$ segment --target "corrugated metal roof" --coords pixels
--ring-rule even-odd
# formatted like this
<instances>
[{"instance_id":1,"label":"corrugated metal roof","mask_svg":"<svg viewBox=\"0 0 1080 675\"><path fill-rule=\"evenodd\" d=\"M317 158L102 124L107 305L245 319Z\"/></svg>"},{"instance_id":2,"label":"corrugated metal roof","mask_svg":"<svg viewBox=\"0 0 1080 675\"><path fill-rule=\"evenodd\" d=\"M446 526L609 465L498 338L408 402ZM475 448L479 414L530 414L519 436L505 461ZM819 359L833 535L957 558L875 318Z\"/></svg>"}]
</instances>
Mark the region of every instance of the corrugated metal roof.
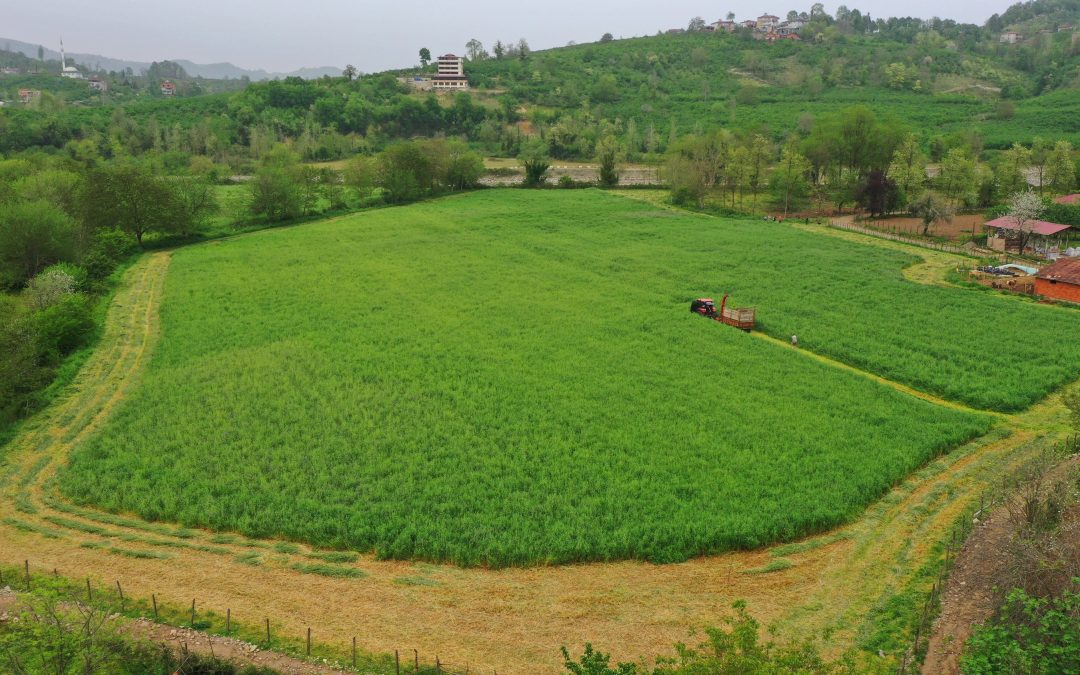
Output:
<instances>
[{"instance_id":1,"label":"corrugated metal roof","mask_svg":"<svg viewBox=\"0 0 1080 675\"><path fill-rule=\"evenodd\" d=\"M1055 199L1054 202L1060 204L1072 205L1075 204L1080 204L1080 193L1075 194L1065 195Z\"/></svg>"},{"instance_id":2,"label":"corrugated metal roof","mask_svg":"<svg viewBox=\"0 0 1080 675\"><path fill-rule=\"evenodd\" d=\"M1038 220L1032 220L1025 224L1025 227L1029 232L1040 235L1047 236L1059 233L1070 228L1070 226ZM988 222L984 225L988 228L1011 230L1018 230L1017 221L1012 216L1004 216Z\"/></svg>"},{"instance_id":3,"label":"corrugated metal roof","mask_svg":"<svg viewBox=\"0 0 1080 675\"><path fill-rule=\"evenodd\" d=\"M1054 263L1043 268L1037 273L1037 278L1052 281L1064 282L1066 283L1080 285L1080 258L1062 258Z\"/></svg>"}]
</instances>

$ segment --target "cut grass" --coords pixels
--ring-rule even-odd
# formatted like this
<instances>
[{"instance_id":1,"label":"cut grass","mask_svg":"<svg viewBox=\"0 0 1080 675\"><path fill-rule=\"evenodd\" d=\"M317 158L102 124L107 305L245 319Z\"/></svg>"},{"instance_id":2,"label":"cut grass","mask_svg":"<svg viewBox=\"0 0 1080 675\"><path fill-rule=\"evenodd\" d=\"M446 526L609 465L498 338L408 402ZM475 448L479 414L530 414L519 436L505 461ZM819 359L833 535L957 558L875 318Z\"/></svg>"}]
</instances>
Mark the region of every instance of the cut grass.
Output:
<instances>
[{"instance_id":1,"label":"cut grass","mask_svg":"<svg viewBox=\"0 0 1080 675\"><path fill-rule=\"evenodd\" d=\"M757 568L748 569L743 572L746 574L766 574L785 570L794 566L793 562L785 558L778 558L771 561L765 565Z\"/></svg>"},{"instance_id":2,"label":"cut grass","mask_svg":"<svg viewBox=\"0 0 1080 675\"><path fill-rule=\"evenodd\" d=\"M313 574L330 577L351 578L360 578L368 575L361 570L354 568L328 564L316 563L293 563L290 567L297 571L308 574Z\"/></svg>"},{"instance_id":3,"label":"cut grass","mask_svg":"<svg viewBox=\"0 0 1080 675\"><path fill-rule=\"evenodd\" d=\"M989 428L990 419L920 401L860 376L687 314L688 299L733 289L736 304L756 304L763 329L777 336L796 332L805 346L942 395L1020 405L1077 372L1080 346L1049 338L1077 327L1080 314L952 289L907 283L900 270L915 259L909 255L767 223L728 221L667 211L596 192L492 191L249 236L175 253L162 311L163 339L138 389L60 474L62 490L79 502L258 537L275 536L389 557L504 565L640 558L664 561L803 537L846 522L926 460ZM969 349L966 334L1013 331L1028 335L991 351ZM229 494L231 509L218 508L221 494Z\"/></svg>"},{"instance_id":4,"label":"cut grass","mask_svg":"<svg viewBox=\"0 0 1080 675\"><path fill-rule=\"evenodd\" d=\"M25 532L35 533L51 539L60 539L65 536L59 532L34 523L30 523L9 517L5 517L2 522Z\"/></svg>"}]
</instances>

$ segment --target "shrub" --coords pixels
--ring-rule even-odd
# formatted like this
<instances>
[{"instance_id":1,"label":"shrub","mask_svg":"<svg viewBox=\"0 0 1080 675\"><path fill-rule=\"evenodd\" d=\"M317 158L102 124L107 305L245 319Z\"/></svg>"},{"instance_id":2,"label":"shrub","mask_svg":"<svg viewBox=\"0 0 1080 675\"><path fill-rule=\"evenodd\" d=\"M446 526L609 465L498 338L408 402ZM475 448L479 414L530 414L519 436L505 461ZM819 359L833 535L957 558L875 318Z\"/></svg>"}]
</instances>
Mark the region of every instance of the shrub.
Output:
<instances>
[{"instance_id":1,"label":"shrub","mask_svg":"<svg viewBox=\"0 0 1080 675\"><path fill-rule=\"evenodd\" d=\"M89 280L98 281L108 277L120 262L134 254L138 247L126 234L118 229L109 228L96 232L88 249L82 260L82 265Z\"/></svg>"},{"instance_id":2,"label":"shrub","mask_svg":"<svg viewBox=\"0 0 1080 675\"><path fill-rule=\"evenodd\" d=\"M31 318L35 333L39 356L46 361L54 362L85 344L94 327L90 304L86 296L74 292L63 297L47 308L34 313Z\"/></svg>"},{"instance_id":3,"label":"shrub","mask_svg":"<svg viewBox=\"0 0 1080 675\"><path fill-rule=\"evenodd\" d=\"M77 287L77 282L74 276L58 266L48 268L29 281L26 292L31 306L36 310L45 310L57 303L63 298L74 293Z\"/></svg>"},{"instance_id":4,"label":"shrub","mask_svg":"<svg viewBox=\"0 0 1080 675\"><path fill-rule=\"evenodd\" d=\"M1080 592L1067 591L1057 598L1044 599L1032 597L1019 589L1014 589L1008 596L999 616L991 621L978 627L968 642L961 663L963 672L972 675L996 673L1055 673L1080 672L1080 604Z\"/></svg>"}]
</instances>

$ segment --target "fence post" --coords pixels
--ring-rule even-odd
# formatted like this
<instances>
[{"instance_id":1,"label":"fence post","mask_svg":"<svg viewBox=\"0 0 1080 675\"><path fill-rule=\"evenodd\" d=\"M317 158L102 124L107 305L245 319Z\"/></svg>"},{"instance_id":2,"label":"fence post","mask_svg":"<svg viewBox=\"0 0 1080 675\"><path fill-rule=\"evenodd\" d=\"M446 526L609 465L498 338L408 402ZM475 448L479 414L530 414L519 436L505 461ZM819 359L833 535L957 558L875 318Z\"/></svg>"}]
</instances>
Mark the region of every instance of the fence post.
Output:
<instances>
[{"instance_id":1,"label":"fence post","mask_svg":"<svg viewBox=\"0 0 1080 675\"><path fill-rule=\"evenodd\" d=\"M307 629L306 653L309 658L311 655L311 628L310 625Z\"/></svg>"},{"instance_id":2,"label":"fence post","mask_svg":"<svg viewBox=\"0 0 1080 675\"><path fill-rule=\"evenodd\" d=\"M191 626L194 627L195 621L195 599L193 598L191 606Z\"/></svg>"},{"instance_id":3,"label":"fence post","mask_svg":"<svg viewBox=\"0 0 1080 675\"><path fill-rule=\"evenodd\" d=\"M400 669L400 664L399 651L395 649L395 675L400 675L401 670Z\"/></svg>"},{"instance_id":4,"label":"fence post","mask_svg":"<svg viewBox=\"0 0 1080 675\"><path fill-rule=\"evenodd\" d=\"M418 652L415 648L414 651L414 673L418 673L419 671L419 667Z\"/></svg>"},{"instance_id":5,"label":"fence post","mask_svg":"<svg viewBox=\"0 0 1080 675\"><path fill-rule=\"evenodd\" d=\"M266 628L266 640L268 647L271 643L271 639L270 624L269 618L266 618L265 622Z\"/></svg>"},{"instance_id":6,"label":"fence post","mask_svg":"<svg viewBox=\"0 0 1080 675\"><path fill-rule=\"evenodd\" d=\"M90 603L92 602L92 597L91 582L89 576L86 578L87 598L87 602Z\"/></svg>"},{"instance_id":7,"label":"fence post","mask_svg":"<svg viewBox=\"0 0 1080 675\"><path fill-rule=\"evenodd\" d=\"M436 654L436 675L441 675L441 666L440 661L438 656Z\"/></svg>"},{"instance_id":8,"label":"fence post","mask_svg":"<svg viewBox=\"0 0 1080 675\"><path fill-rule=\"evenodd\" d=\"M27 559L24 563L25 567L25 573L26 587L29 591L31 587L31 579L29 569L29 564Z\"/></svg>"},{"instance_id":9,"label":"fence post","mask_svg":"<svg viewBox=\"0 0 1080 675\"><path fill-rule=\"evenodd\" d=\"M231 633L231 608L227 608L226 631L227 634Z\"/></svg>"},{"instance_id":10,"label":"fence post","mask_svg":"<svg viewBox=\"0 0 1080 675\"><path fill-rule=\"evenodd\" d=\"M154 616L155 622L157 622L159 618L158 611L158 606L156 600L156 595L152 593L152 600Z\"/></svg>"},{"instance_id":11,"label":"fence post","mask_svg":"<svg viewBox=\"0 0 1080 675\"><path fill-rule=\"evenodd\" d=\"M116 584L120 601L121 607L121 612L123 612L125 607L125 600L119 580L116 580Z\"/></svg>"},{"instance_id":12,"label":"fence post","mask_svg":"<svg viewBox=\"0 0 1080 675\"><path fill-rule=\"evenodd\" d=\"M352 641L352 667L355 668L356 666L357 657L356 636L353 636Z\"/></svg>"}]
</instances>

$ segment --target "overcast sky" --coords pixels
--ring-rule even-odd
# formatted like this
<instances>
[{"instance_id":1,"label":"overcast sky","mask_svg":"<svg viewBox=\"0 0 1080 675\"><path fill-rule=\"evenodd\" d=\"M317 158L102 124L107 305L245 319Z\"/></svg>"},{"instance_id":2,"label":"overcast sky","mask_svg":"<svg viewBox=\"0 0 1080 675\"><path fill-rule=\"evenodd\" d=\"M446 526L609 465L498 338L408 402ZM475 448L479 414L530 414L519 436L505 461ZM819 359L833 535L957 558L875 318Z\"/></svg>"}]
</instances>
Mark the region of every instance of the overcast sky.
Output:
<instances>
[{"instance_id":1,"label":"overcast sky","mask_svg":"<svg viewBox=\"0 0 1080 675\"><path fill-rule=\"evenodd\" d=\"M245 68L288 71L307 66L342 66L350 62L366 73L415 64L419 47L428 46L434 54L464 51L463 44L475 36L489 49L496 39L507 41L525 37L533 50L595 40L606 31L620 37L653 34L660 28L685 27L690 17L699 15L711 22L733 10L740 20L768 12L782 17L791 9L808 12L810 4L782 3L771 0L730 0L720 3L691 0L636 2L605 0L425 0L170 0L63 0L55 2L9 0L0 12L0 36L56 48L62 34L68 51L141 61L188 59L197 63L229 62ZM847 5L881 18L892 15L935 16L982 24L993 12L1001 12L1011 4L1010 0L904 0L852 0ZM831 14L839 3L825 3Z\"/></svg>"}]
</instances>

